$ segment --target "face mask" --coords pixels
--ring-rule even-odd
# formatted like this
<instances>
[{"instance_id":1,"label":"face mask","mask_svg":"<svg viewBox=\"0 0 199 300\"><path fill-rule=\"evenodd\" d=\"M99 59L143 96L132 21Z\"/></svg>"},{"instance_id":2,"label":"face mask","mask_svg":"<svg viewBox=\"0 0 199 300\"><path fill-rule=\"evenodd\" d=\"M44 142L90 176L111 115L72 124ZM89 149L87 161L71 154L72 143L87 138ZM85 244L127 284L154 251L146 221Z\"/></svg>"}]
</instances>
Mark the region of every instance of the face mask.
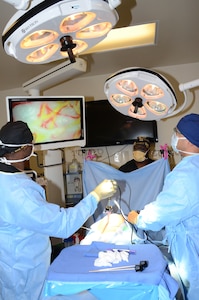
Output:
<instances>
[{"instance_id":1,"label":"face mask","mask_svg":"<svg viewBox=\"0 0 199 300\"><path fill-rule=\"evenodd\" d=\"M146 156L145 156L147 152L143 152L138 150L134 150L136 151L133 151L133 159L138 162L142 162L146 160Z\"/></svg>"},{"instance_id":2,"label":"face mask","mask_svg":"<svg viewBox=\"0 0 199 300\"><path fill-rule=\"evenodd\" d=\"M186 154L195 155L199 155L198 153L189 152L181 150L180 150L177 148L178 140L183 139L187 139L184 137L178 137L175 132L174 132L171 138L171 145L173 150L177 153L179 153L179 151Z\"/></svg>"},{"instance_id":3,"label":"face mask","mask_svg":"<svg viewBox=\"0 0 199 300\"><path fill-rule=\"evenodd\" d=\"M187 139L184 137L178 137L175 132L174 132L171 138L171 142L172 150L173 148L174 152L179 153L179 150L177 148L178 140L181 139Z\"/></svg>"}]
</instances>

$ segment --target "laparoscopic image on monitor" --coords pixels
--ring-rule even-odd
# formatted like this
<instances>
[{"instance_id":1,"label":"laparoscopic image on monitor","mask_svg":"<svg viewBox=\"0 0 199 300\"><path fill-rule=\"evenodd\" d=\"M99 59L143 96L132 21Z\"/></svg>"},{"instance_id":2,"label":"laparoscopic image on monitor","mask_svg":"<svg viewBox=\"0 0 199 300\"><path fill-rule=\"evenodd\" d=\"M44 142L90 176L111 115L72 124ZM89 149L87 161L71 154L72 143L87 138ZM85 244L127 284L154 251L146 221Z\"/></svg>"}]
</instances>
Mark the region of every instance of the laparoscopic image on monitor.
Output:
<instances>
[{"instance_id":1,"label":"laparoscopic image on monitor","mask_svg":"<svg viewBox=\"0 0 199 300\"><path fill-rule=\"evenodd\" d=\"M8 121L15 121L20 120L27 123L33 134L35 144L39 150L63 148L69 146L69 147L76 146L85 146L85 120L84 101L84 97L80 96L74 97L47 97L39 96L37 97L7 97L6 100Z\"/></svg>"}]
</instances>

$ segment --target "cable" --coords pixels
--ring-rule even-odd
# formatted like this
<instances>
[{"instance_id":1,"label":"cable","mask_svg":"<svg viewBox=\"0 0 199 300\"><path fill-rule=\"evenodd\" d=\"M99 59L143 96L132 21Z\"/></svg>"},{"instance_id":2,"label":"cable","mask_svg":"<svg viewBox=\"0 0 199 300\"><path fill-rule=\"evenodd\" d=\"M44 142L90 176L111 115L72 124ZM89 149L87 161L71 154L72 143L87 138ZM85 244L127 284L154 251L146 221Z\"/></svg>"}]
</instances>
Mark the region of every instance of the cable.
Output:
<instances>
[{"instance_id":1,"label":"cable","mask_svg":"<svg viewBox=\"0 0 199 300\"><path fill-rule=\"evenodd\" d=\"M119 204L115 199L114 201L115 205L117 206L122 215L128 226L130 225L131 229L132 229L131 242L133 244L132 240L133 234L133 230L134 230L137 236L144 241L148 240L149 241L150 241L151 244L153 242L149 240L148 237L147 233L143 230L139 229L136 225L129 222L121 208Z\"/></svg>"},{"instance_id":2,"label":"cable","mask_svg":"<svg viewBox=\"0 0 199 300\"><path fill-rule=\"evenodd\" d=\"M92 229L84 226L79 227L88 231L90 231Z\"/></svg>"},{"instance_id":3,"label":"cable","mask_svg":"<svg viewBox=\"0 0 199 300\"><path fill-rule=\"evenodd\" d=\"M133 238L133 228L136 232L134 225L129 222L123 212L119 204L115 199L114 201L115 205L116 205L121 213L121 214L125 221L128 227L130 227L131 231L131 244L133 244L133 240L132 242Z\"/></svg>"},{"instance_id":4,"label":"cable","mask_svg":"<svg viewBox=\"0 0 199 300\"><path fill-rule=\"evenodd\" d=\"M116 152L115 152L110 155L108 151L108 149L109 148L105 147L107 155L108 156L104 158L100 161L103 162L107 160L108 160L108 164L111 165L111 161L110 158L114 156L118 151L117 149ZM127 145L124 146L119 150L120 152L125 151L123 150L129 146Z\"/></svg>"}]
</instances>

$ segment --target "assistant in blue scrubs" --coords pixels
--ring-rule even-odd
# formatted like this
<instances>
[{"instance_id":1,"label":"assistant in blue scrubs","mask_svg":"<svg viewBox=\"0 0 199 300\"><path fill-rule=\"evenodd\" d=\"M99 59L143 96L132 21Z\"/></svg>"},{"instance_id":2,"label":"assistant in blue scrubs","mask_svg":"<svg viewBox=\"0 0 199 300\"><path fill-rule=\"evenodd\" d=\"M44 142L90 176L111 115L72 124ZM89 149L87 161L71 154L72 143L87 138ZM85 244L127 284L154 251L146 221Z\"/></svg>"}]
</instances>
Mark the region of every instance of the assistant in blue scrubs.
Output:
<instances>
[{"instance_id":1,"label":"assistant in blue scrubs","mask_svg":"<svg viewBox=\"0 0 199 300\"><path fill-rule=\"evenodd\" d=\"M173 134L171 143L173 150L181 155L182 159L180 162L167 176L164 183L163 189L154 201L144 207L139 214L135 211L131 211L128 216L128 220L132 223L136 224L139 229L158 231L164 227L166 228L166 235L171 253L179 274L184 284L187 299L192 300L198 299L199 291L199 214L199 114L189 114L181 119L178 123Z\"/></svg>"}]
</instances>

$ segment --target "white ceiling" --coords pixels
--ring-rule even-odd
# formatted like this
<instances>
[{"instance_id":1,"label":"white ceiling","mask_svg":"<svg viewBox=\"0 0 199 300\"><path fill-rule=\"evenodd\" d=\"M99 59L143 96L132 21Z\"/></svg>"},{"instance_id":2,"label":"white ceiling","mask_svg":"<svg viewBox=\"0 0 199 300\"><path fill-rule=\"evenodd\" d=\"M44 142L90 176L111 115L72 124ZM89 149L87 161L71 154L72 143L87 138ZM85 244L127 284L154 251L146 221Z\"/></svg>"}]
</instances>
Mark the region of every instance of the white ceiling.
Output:
<instances>
[{"instance_id":1,"label":"white ceiling","mask_svg":"<svg viewBox=\"0 0 199 300\"><path fill-rule=\"evenodd\" d=\"M158 32L156 45L134 48L123 50L119 50L103 53L98 53L87 55L81 55L88 61L88 71L83 76L88 76L104 74L110 74L123 68L130 67L144 67L154 69L158 67L199 62L199 35L198 31L199 25L199 0L122 0L122 4L117 9L120 19L116 27L121 27L146 23L153 21L158 21ZM0 57L1 61L0 74L0 90L5 90L20 87L25 82L35 76L46 71L63 61L59 61L46 65L35 65L23 64L17 61L5 53L2 46L0 46ZM16 11L14 7L0 0L0 30L2 32L6 24ZM118 36L118 44L121 42Z\"/></svg>"}]
</instances>

